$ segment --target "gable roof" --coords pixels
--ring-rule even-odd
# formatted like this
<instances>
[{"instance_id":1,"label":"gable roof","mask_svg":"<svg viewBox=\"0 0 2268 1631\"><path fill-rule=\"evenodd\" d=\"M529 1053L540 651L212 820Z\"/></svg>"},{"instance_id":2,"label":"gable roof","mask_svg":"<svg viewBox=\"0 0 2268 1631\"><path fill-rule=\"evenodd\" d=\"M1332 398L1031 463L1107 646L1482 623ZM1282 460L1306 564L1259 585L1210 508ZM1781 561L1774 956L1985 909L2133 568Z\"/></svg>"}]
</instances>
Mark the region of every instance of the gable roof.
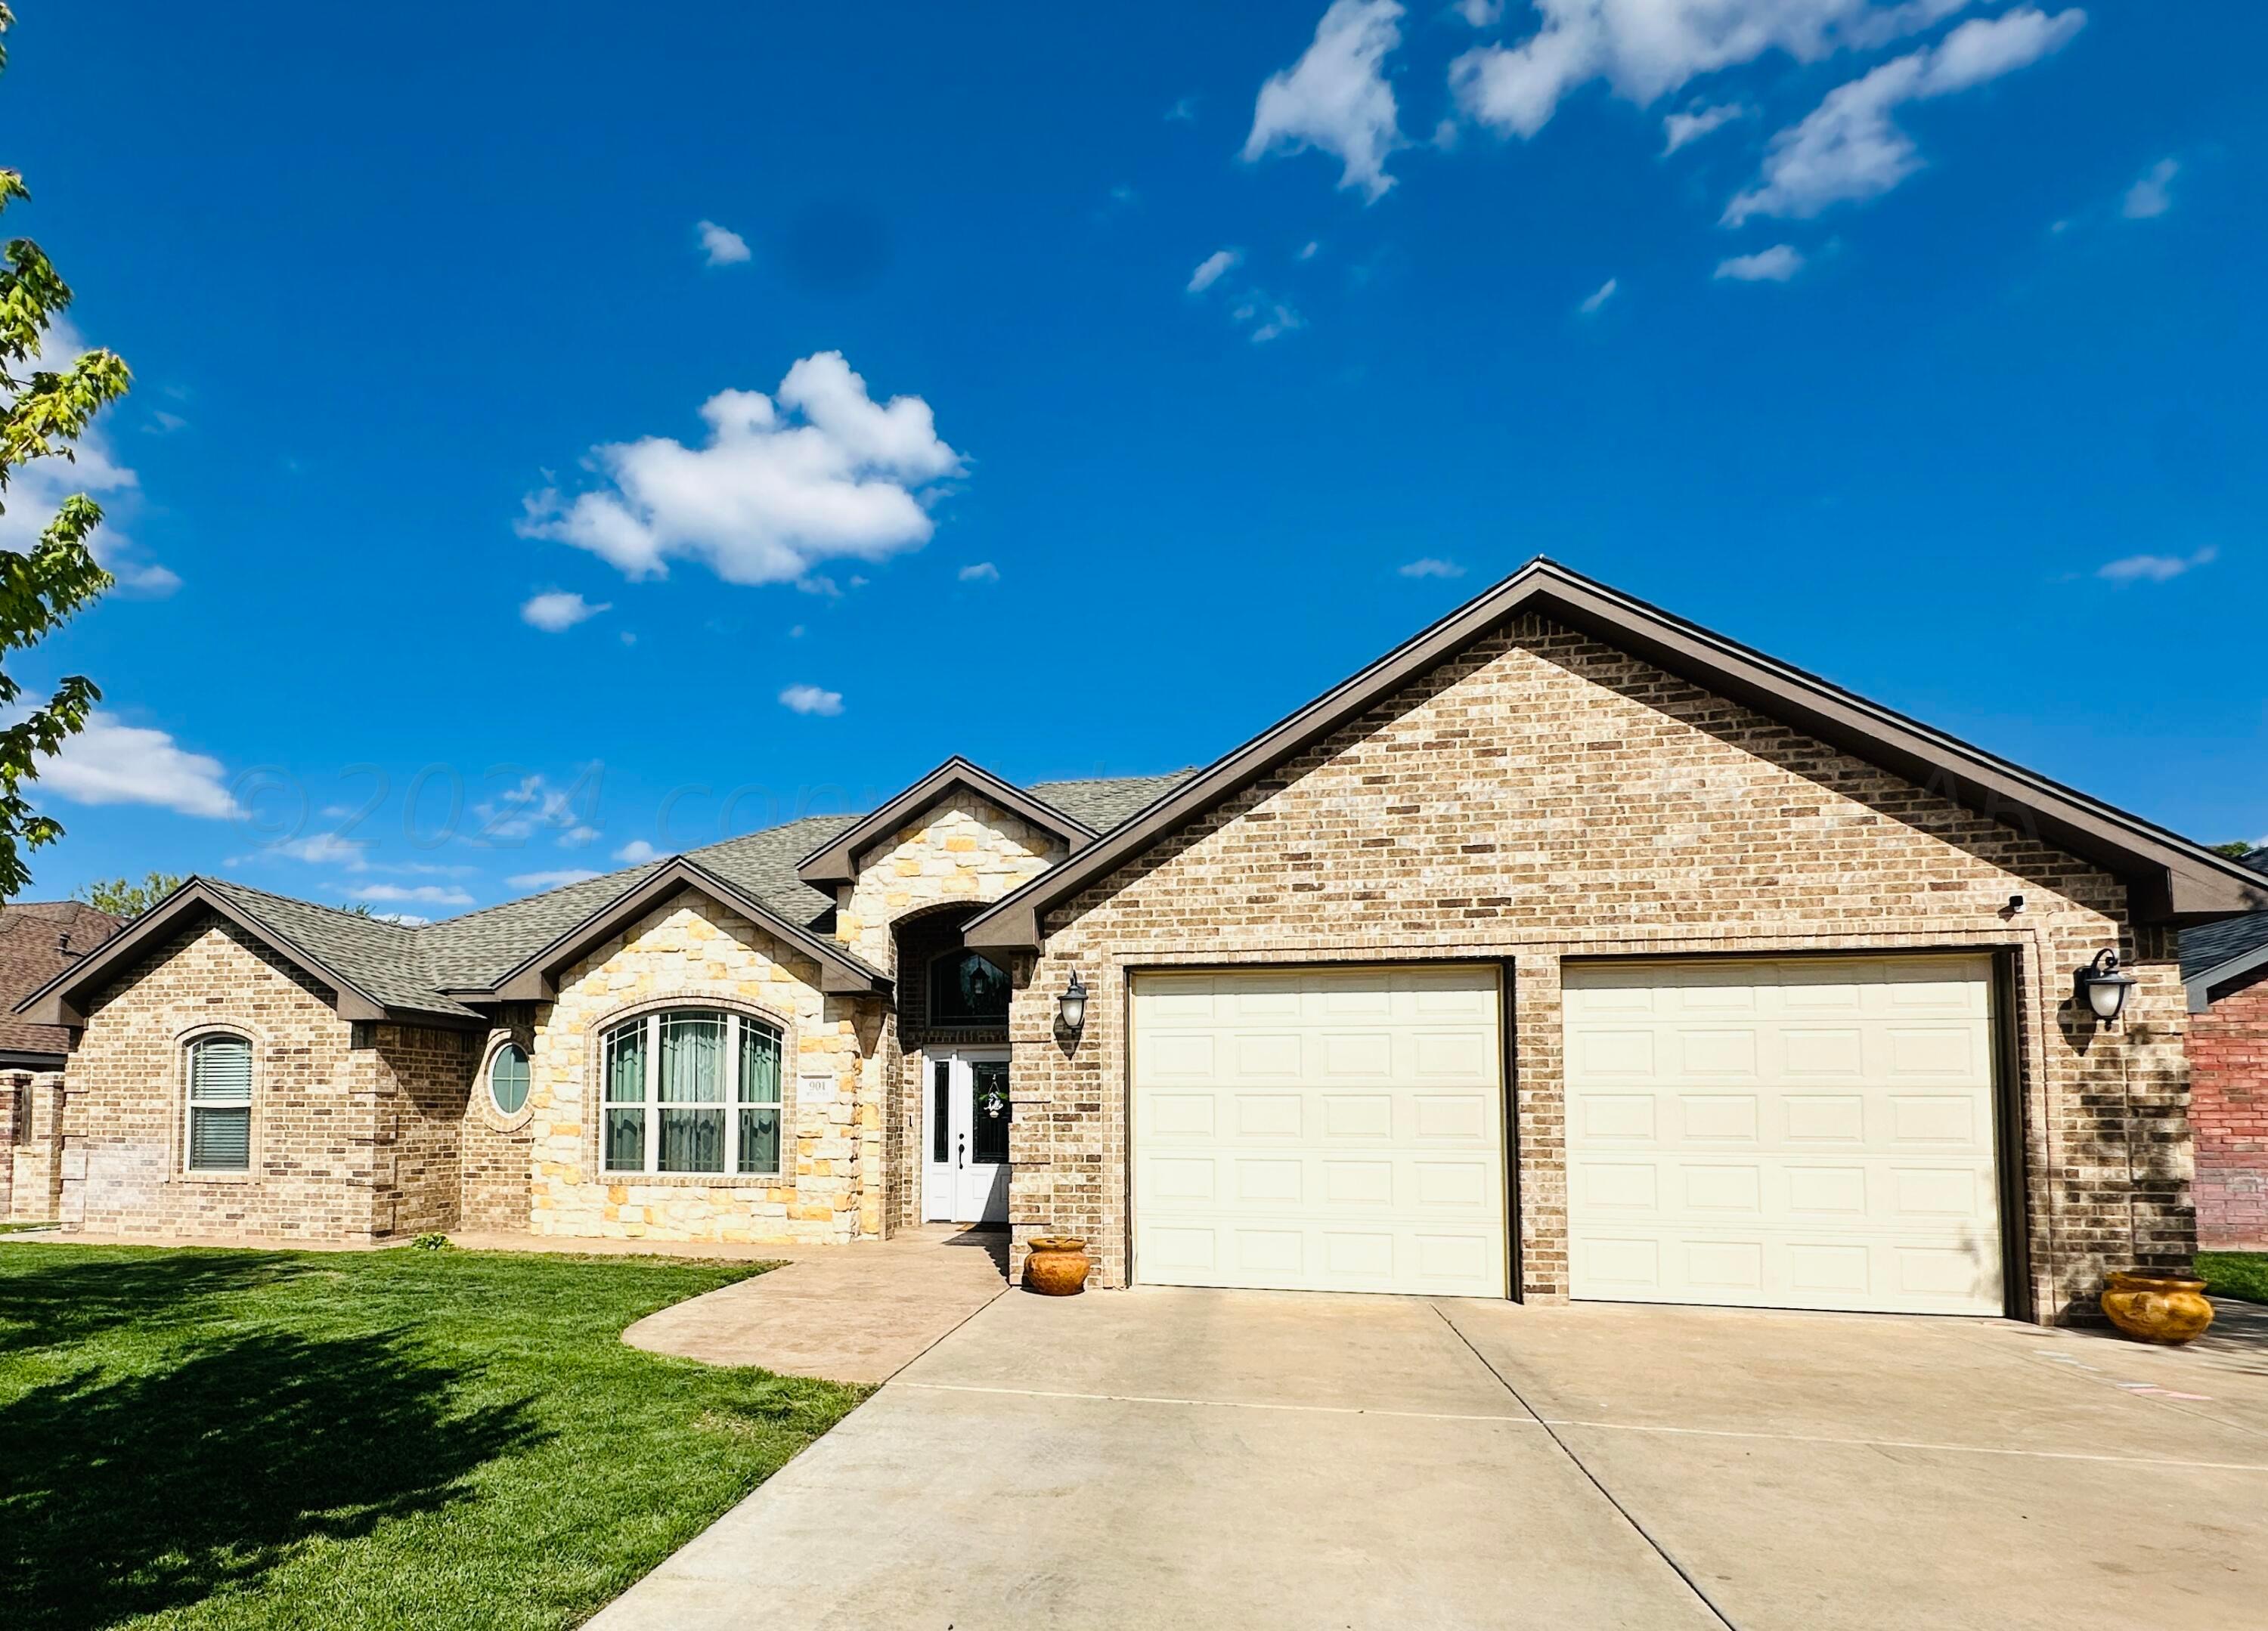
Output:
<instances>
[{"instance_id":1,"label":"gable roof","mask_svg":"<svg viewBox=\"0 0 2268 1631\"><path fill-rule=\"evenodd\" d=\"M1036 950L1041 915L1517 616L1532 613L1581 631L1999 820L2021 822L2047 842L2124 878L2134 916L2147 923L2200 922L2268 905L2268 885L2238 863L2168 831L2073 790L1540 557L1160 797L1092 846L997 902L964 926L964 944L981 949Z\"/></svg>"},{"instance_id":2,"label":"gable roof","mask_svg":"<svg viewBox=\"0 0 2268 1631\"><path fill-rule=\"evenodd\" d=\"M789 920L748 893L688 857L680 856L652 867L601 909L590 914L496 977L492 992L497 1001L548 1000L556 995L554 982L558 972L589 950L683 891L696 890L736 910L800 950L820 965L822 991L889 994L892 981L839 943Z\"/></svg>"},{"instance_id":3,"label":"gable roof","mask_svg":"<svg viewBox=\"0 0 2268 1631\"><path fill-rule=\"evenodd\" d=\"M834 896L798 877L798 862L863 818L838 814L807 817L430 924L408 925L215 879L196 877L89 953L55 971L12 1006L24 1018L0 1023L36 1027L63 1047L62 1028L84 1023L78 1003L161 937L197 912L210 911L277 953L331 992L342 1018L464 1024L485 1022L476 1004L505 1000L499 988L515 979L515 996L541 984L542 954L564 943L592 945L621 926L628 900L655 904L684 887L701 889L816 958L839 988L887 991L889 982L830 937ZM1177 778L1167 776L1048 782L1045 804L1057 824L1067 820L1056 799L1090 813L1131 811ZM1028 803L1039 791L1018 791Z\"/></svg>"},{"instance_id":4,"label":"gable roof","mask_svg":"<svg viewBox=\"0 0 2268 1631\"><path fill-rule=\"evenodd\" d=\"M2209 1010L2213 989L2268 967L2268 909L2183 930L2180 940L2181 974L2187 991L2189 1011L2194 1014ZM2268 846L2254 849L2242 857L2242 865L2268 874Z\"/></svg>"},{"instance_id":5,"label":"gable roof","mask_svg":"<svg viewBox=\"0 0 2268 1631\"><path fill-rule=\"evenodd\" d=\"M968 790L1064 841L1072 854L1094 840L1094 828L956 754L871 813L831 835L797 865L797 877L816 888L852 882L857 874L857 857L864 849L890 836L924 811L957 790Z\"/></svg>"}]
</instances>

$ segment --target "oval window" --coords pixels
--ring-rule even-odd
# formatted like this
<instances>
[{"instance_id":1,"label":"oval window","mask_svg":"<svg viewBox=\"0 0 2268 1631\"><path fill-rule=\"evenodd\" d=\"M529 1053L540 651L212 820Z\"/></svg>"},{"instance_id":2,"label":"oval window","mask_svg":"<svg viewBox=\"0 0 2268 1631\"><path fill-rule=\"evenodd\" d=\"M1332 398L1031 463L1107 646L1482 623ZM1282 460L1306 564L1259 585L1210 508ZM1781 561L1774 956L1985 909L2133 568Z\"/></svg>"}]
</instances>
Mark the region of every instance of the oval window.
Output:
<instances>
[{"instance_id":1,"label":"oval window","mask_svg":"<svg viewBox=\"0 0 2268 1631\"><path fill-rule=\"evenodd\" d=\"M497 1112L505 1115L516 1114L525 1103L528 1093L530 1073L528 1055L517 1044L507 1044L494 1053L489 1070L489 1083L492 1101Z\"/></svg>"}]
</instances>

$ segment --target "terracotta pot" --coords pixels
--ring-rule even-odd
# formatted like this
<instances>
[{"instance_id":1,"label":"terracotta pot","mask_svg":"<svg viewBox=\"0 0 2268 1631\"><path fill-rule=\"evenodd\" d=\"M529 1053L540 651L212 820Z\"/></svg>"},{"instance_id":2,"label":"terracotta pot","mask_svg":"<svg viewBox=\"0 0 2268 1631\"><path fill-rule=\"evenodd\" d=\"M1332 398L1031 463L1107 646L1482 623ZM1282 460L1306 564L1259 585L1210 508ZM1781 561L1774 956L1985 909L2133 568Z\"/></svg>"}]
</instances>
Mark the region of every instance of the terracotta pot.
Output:
<instances>
[{"instance_id":1,"label":"terracotta pot","mask_svg":"<svg viewBox=\"0 0 2268 1631\"><path fill-rule=\"evenodd\" d=\"M2112 1272L2100 1301L2104 1312L2119 1330L2141 1341L2176 1345L2188 1342L2204 1333L2214 1319L2214 1310L2205 1294L2205 1281L2172 1275L2132 1271Z\"/></svg>"},{"instance_id":2,"label":"terracotta pot","mask_svg":"<svg viewBox=\"0 0 2268 1631\"><path fill-rule=\"evenodd\" d=\"M1082 1291L1091 1266L1082 1238L1068 1236L1052 1235L1035 1237L1030 1241L1025 1272L1026 1283L1029 1289L1050 1296L1071 1296Z\"/></svg>"}]
</instances>

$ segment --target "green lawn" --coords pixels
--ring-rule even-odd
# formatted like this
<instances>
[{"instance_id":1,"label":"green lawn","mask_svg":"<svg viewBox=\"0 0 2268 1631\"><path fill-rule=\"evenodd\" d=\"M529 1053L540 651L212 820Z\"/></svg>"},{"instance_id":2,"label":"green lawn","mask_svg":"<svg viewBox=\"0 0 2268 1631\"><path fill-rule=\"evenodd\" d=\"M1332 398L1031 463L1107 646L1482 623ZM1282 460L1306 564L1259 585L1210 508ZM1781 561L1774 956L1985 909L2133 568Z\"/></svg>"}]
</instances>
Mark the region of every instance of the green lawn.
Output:
<instances>
[{"instance_id":1,"label":"green lawn","mask_svg":"<svg viewBox=\"0 0 2268 1631\"><path fill-rule=\"evenodd\" d=\"M12 1630L122 1626L347 1627L564 1627L584 1620L840 1420L863 1390L659 1357L622 1345L622 1328L653 1310L759 1272L757 1266L666 1260L397 1250L351 1254L132 1249L0 1243L0 1624Z\"/></svg>"},{"instance_id":2,"label":"green lawn","mask_svg":"<svg viewBox=\"0 0 2268 1631\"><path fill-rule=\"evenodd\" d=\"M2194 1260L2198 1275L2206 1280L2209 1295L2268 1304L2268 1253L2198 1253Z\"/></svg>"}]
</instances>

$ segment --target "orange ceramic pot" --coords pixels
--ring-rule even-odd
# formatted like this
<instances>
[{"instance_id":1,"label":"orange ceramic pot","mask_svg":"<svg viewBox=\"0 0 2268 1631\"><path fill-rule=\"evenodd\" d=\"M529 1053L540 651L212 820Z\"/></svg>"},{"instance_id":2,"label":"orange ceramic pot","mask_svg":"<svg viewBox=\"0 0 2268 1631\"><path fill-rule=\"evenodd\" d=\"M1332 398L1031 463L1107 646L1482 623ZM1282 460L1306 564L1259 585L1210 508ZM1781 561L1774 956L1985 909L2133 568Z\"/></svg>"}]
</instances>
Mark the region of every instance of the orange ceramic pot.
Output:
<instances>
[{"instance_id":1,"label":"orange ceramic pot","mask_svg":"<svg viewBox=\"0 0 2268 1631\"><path fill-rule=\"evenodd\" d=\"M1071 1296L1082 1291L1091 1267L1083 1239L1071 1236L1051 1235L1036 1237L1030 1241L1026 1267L1026 1283L1030 1289L1049 1296Z\"/></svg>"},{"instance_id":2,"label":"orange ceramic pot","mask_svg":"<svg viewBox=\"0 0 2268 1631\"><path fill-rule=\"evenodd\" d=\"M2205 1281L2176 1275L2123 1271L2111 1274L2100 1301L2104 1312L2118 1329L2139 1340L2173 1345L2186 1343L2204 1333L2214 1320L2214 1309L2205 1293Z\"/></svg>"}]
</instances>

